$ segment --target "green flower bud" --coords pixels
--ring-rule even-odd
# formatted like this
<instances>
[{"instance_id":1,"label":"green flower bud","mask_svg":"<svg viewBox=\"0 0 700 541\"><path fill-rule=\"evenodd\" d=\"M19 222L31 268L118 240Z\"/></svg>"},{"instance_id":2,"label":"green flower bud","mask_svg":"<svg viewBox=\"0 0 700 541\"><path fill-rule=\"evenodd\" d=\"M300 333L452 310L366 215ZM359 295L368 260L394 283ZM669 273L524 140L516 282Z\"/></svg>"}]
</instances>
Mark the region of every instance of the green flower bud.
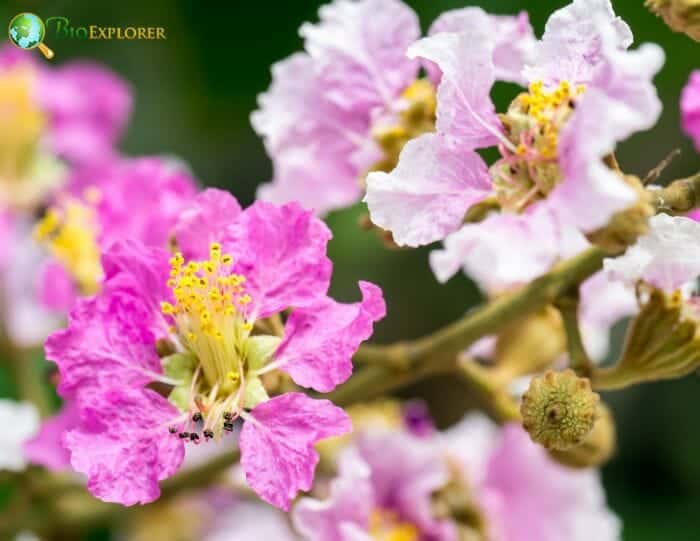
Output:
<instances>
[{"instance_id":1,"label":"green flower bud","mask_svg":"<svg viewBox=\"0 0 700 541\"><path fill-rule=\"evenodd\" d=\"M533 379L528 390L522 398L521 411L524 427L534 441L551 450L566 450L582 444L593 429L597 416L597 409L600 399L598 394L592 391L589 380L585 378L580 378L571 370L556 372L549 370L543 375Z\"/></svg>"},{"instance_id":2,"label":"green flower bud","mask_svg":"<svg viewBox=\"0 0 700 541\"><path fill-rule=\"evenodd\" d=\"M625 347L620 360L614 367L596 370L593 375L593 383L596 389L610 389L621 388L641 382L680 378L700 368L700 332L698 332L698 315L695 308L686 303L679 291L669 296L661 290L647 286L639 286L638 295L641 299L641 311L629 326Z\"/></svg>"},{"instance_id":3,"label":"green flower bud","mask_svg":"<svg viewBox=\"0 0 700 541\"><path fill-rule=\"evenodd\" d=\"M593 429L582 444L564 451L551 450L550 455L561 464L574 468L582 468L597 467L606 463L614 453L616 445L616 431L613 417L608 407L600 403L596 414L597 418Z\"/></svg>"},{"instance_id":4,"label":"green flower bud","mask_svg":"<svg viewBox=\"0 0 700 541\"><path fill-rule=\"evenodd\" d=\"M683 32L695 40L700 42L700 0L646 0L646 6L657 15L663 18L667 25L675 32Z\"/></svg>"}]
</instances>

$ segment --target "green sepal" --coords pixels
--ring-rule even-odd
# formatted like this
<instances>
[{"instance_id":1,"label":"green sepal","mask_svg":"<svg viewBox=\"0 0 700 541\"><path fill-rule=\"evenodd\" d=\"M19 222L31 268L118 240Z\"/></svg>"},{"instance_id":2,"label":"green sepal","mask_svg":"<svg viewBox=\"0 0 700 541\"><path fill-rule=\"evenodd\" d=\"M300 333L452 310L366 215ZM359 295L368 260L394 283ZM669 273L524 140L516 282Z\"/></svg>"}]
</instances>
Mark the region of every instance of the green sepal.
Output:
<instances>
[{"instance_id":1,"label":"green sepal","mask_svg":"<svg viewBox=\"0 0 700 541\"><path fill-rule=\"evenodd\" d=\"M269 397L260 378L258 377L252 377L246 381L245 396L244 407L248 409L253 408L259 404L268 400Z\"/></svg>"},{"instance_id":2,"label":"green sepal","mask_svg":"<svg viewBox=\"0 0 700 541\"><path fill-rule=\"evenodd\" d=\"M189 383L191 381L195 368L196 363L194 358L191 354L176 353L165 357L161 361L164 372L167 377L175 380Z\"/></svg>"},{"instance_id":3,"label":"green sepal","mask_svg":"<svg viewBox=\"0 0 700 541\"><path fill-rule=\"evenodd\" d=\"M190 397L190 392L189 385L181 385L174 388L170 393L168 397L169 402L176 406L180 411L188 411L190 405L189 401Z\"/></svg>"},{"instance_id":4,"label":"green sepal","mask_svg":"<svg viewBox=\"0 0 700 541\"><path fill-rule=\"evenodd\" d=\"M281 341L280 337L268 335L257 335L249 338L246 342L246 359L248 368L253 371L258 370L267 364L272 358Z\"/></svg>"}]
</instances>

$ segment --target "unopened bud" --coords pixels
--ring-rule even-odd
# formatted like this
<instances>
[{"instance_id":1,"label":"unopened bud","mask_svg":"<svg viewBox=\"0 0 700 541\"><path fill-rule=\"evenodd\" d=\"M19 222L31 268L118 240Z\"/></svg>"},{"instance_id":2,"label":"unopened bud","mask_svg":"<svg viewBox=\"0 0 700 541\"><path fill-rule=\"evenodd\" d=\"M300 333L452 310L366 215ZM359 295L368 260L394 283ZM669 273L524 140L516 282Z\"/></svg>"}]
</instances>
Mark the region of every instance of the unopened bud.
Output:
<instances>
[{"instance_id":1,"label":"unopened bud","mask_svg":"<svg viewBox=\"0 0 700 541\"><path fill-rule=\"evenodd\" d=\"M680 292L669 295L655 288L643 287L638 290L641 307L640 313L630 324L623 353L619 362L612 367L596 370L593 375L594 387L602 389L610 389L621 388L641 382L680 378L700 368L700 338L697 299L691 299L686 302Z\"/></svg>"},{"instance_id":2,"label":"unopened bud","mask_svg":"<svg viewBox=\"0 0 700 541\"><path fill-rule=\"evenodd\" d=\"M544 375L533 378L527 391L522 398L521 411L524 427L534 441L551 450L565 450L582 444L594 427L599 400L599 395L591 390L590 381L585 378L579 378L571 369L560 372L549 370Z\"/></svg>"},{"instance_id":3,"label":"unopened bud","mask_svg":"<svg viewBox=\"0 0 700 541\"><path fill-rule=\"evenodd\" d=\"M554 307L548 306L523 320L519 321L508 327L499 335L496 343L495 354L496 365L492 372L497 380L505 383L524 375L538 373L552 366L555 361L566 351L566 340L560 315Z\"/></svg>"},{"instance_id":4,"label":"unopened bud","mask_svg":"<svg viewBox=\"0 0 700 541\"><path fill-rule=\"evenodd\" d=\"M614 453L616 445L616 433L614 419L608 407L600 403L596 414L597 419L592 430L585 439L582 444L564 451L554 450L550 451L550 455L561 464L574 468L582 468L597 467L606 463Z\"/></svg>"},{"instance_id":5,"label":"unopened bud","mask_svg":"<svg viewBox=\"0 0 700 541\"><path fill-rule=\"evenodd\" d=\"M614 214L609 223L601 229L594 231L587 236L588 240L609 253L616 254L621 252L636 242L639 237L647 233L649 229L648 220L654 213L651 194L643 186L639 179L632 175L620 175L625 182L634 189L637 195L637 201L630 207Z\"/></svg>"},{"instance_id":6,"label":"unopened bud","mask_svg":"<svg viewBox=\"0 0 700 541\"><path fill-rule=\"evenodd\" d=\"M666 23L673 31L685 33L696 41L700 41L700 0L646 0L646 6L653 12L664 19Z\"/></svg>"}]
</instances>

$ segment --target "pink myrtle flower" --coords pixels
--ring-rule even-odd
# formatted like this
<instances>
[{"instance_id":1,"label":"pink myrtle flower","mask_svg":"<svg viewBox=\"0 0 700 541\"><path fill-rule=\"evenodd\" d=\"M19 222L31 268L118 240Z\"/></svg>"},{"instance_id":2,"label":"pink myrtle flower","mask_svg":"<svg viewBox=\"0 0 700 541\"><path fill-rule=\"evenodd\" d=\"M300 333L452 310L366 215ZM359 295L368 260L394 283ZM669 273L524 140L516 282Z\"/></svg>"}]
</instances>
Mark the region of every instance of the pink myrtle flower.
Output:
<instances>
[{"instance_id":1,"label":"pink myrtle flower","mask_svg":"<svg viewBox=\"0 0 700 541\"><path fill-rule=\"evenodd\" d=\"M414 12L399 0L336 0L320 9L319 24L304 24L300 30L306 50L273 65L271 88L259 97L259 110L252 114L252 125L263 138L274 165L274 177L271 183L262 186L258 195L263 199L278 202L297 200L321 213L355 203L361 198L363 178L368 171L390 167L403 141L426 131L432 131L434 123L434 88L429 79L418 79L420 63L405 56L406 50L420 35L419 22ZM498 39L493 60L504 80L519 79L522 64L532 51L534 38L525 13L517 17L491 17L477 7L447 12L436 21L432 31L461 28L464 19L477 20ZM440 74L431 66L431 78L436 81Z\"/></svg>"},{"instance_id":2,"label":"pink myrtle flower","mask_svg":"<svg viewBox=\"0 0 700 541\"><path fill-rule=\"evenodd\" d=\"M620 539L620 524L614 514L608 509L598 473L593 470L573 470L560 465L552 460L543 448L533 443L525 431L518 425L512 424L500 429L482 415L470 415L444 435L444 443L448 457L459 465L462 477L475 492L475 497L485 518L490 539L497 541L586 541L593 539L600 541L616 541Z\"/></svg>"},{"instance_id":3,"label":"pink myrtle flower","mask_svg":"<svg viewBox=\"0 0 700 541\"><path fill-rule=\"evenodd\" d=\"M403 431L371 430L359 435L354 443L342 453L339 459L339 475L331 484L330 496L324 501L304 497L294 508L293 517L296 528L304 538L313 541L370 541L374 539L393 539L450 541L459 539L455 526L449 521L434 518L432 508L432 494L449 482L449 470L434 439L422 438Z\"/></svg>"},{"instance_id":4,"label":"pink myrtle flower","mask_svg":"<svg viewBox=\"0 0 700 541\"><path fill-rule=\"evenodd\" d=\"M430 262L438 278L444 281L462 267L487 290L500 289L529 280L547 270L568 249L569 238L604 226L613 214L635 203L635 192L601 162L619 142L635 132L653 126L662 108L650 80L663 63L663 53L656 45L645 45L634 51L626 51L633 38L627 25L613 13L609 0L575 0L572 4L553 13L535 50L534 61L521 71L521 80L530 82L529 91L518 96L505 115L497 116L489 94L495 81L506 77L494 58L508 56L477 17L463 17L460 31L441 32L411 45L407 56L432 61L443 72L437 95L437 132L416 137L403 148L398 165L391 173L373 172L368 177L367 202L373 223L392 232L395 242L414 247L444 239L444 249L433 253ZM462 225L467 209L488 197L493 197L502 209L478 223ZM475 150L497 145L503 157L489 168ZM514 64L520 64L520 56L513 54Z\"/></svg>"},{"instance_id":5,"label":"pink myrtle flower","mask_svg":"<svg viewBox=\"0 0 700 541\"><path fill-rule=\"evenodd\" d=\"M696 70L691 73L689 80L682 93L680 103L683 129L693 140L696 148L700 153L700 70Z\"/></svg>"},{"instance_id":6,"label":"pink myrtle flower","mask_svg":"<svg viewBox=\"0 0 700 541\"><path fill-rule=\"evenodd\" d=\"M234 197L217 190L204 191L174 229L179 252L172 257L163 249L132 242L114 243L101 260L105 275L101 291L93 297L79 300L72 312L68 328L51 336L46 344L47 357L59 365L61 395L77 396L82 425L64 437L73 468L88 475L88 490L103 500L129 504L150 502L159 496L158 482L174 473L182 461L185 440L195 443L218 439L240 419L244 422L240 435L241 463L249 485L265 500L286 510L297 491L310 489L318 456L312 446L318 440L350 430L350 420L344 412L326 400L316 400L294 391L269 398L263 375L277 369L289 374L296 383L325 393L348 378L352 369L351 357L361 342L371 335L373 322L384 316L385 308L380 289L361 281L362 302L342 305L326 296L332 267L324 252L331 234L324 224L295 204L280 206L259 202L242 211ZM291 307L282 338L261 333L265 320ZM170 387L167 399L147 386L155 381Z\"/></svg>"}]
</instances>

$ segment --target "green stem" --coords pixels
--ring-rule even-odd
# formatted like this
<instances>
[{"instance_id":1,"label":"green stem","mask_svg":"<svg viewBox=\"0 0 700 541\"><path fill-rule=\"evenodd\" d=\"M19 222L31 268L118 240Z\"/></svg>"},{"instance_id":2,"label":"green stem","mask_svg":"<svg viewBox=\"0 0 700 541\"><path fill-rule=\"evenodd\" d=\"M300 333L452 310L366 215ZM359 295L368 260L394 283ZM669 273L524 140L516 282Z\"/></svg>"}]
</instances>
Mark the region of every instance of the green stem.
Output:
<instances>
[{"instance_id":1,"label":"green stem","mask_svg":"<svg viewBox=\"0 0 700 541\"><path fill-rule=\"evenodd\" d=\"M570 361L570 367L579 375L583 377L590 377L593 368L593 364L590 359L587 353L581 336L579 322L578 318L579 302L578 294L571 296L564 296L558 300L556 304L561 315L567 340L567 344Z\"/></svg>"},{"instance_id":2,"label":"green stem","mask_svg":"<svg viewBox=\"0 0 700 541\"><path fill-rule=\"evenodd\" d=\"M471 359L465 359L460 362L458 367L459 373L465 382L476 388L487 400L496 419L501 422L520 421L521 419L519 409L516 403L508 393L508 389L498 385L489 370L481 366Z\"/></svg>"},{"instance_id":3,"label":"green stem","mask_svg":"<svg viewBox=\"0 0 700 541\"><path fill-rule=\"evenodd\" d=\"M353 376L348 382L326 397L341 405L368 399L412 383L427 375L455 370L457 355L481 337L496 333L504 326L555 301L561 295L599 270L606 255L601 249L592 247L572 258L559 264L551 271L517 292L501 297L469 313L463 318L431 335L412 341L385 346L375 346L367 350L361 355L366 359L371 358L372 362Z\"/></svg>"},{"instance_id":4,"label":"green stem","mask_svg":"<svg viewBox=\"0 0 700 541\"><path fill-rule=\"evenodd\" d=\"M650 193L653 198L653 203L658 212L667 211L678 213L687 212L699 206L700 206L700 173L696 173L695 175L672 182L666 187L660 190L651 190Z\"/></svg>"}]
</instances>

